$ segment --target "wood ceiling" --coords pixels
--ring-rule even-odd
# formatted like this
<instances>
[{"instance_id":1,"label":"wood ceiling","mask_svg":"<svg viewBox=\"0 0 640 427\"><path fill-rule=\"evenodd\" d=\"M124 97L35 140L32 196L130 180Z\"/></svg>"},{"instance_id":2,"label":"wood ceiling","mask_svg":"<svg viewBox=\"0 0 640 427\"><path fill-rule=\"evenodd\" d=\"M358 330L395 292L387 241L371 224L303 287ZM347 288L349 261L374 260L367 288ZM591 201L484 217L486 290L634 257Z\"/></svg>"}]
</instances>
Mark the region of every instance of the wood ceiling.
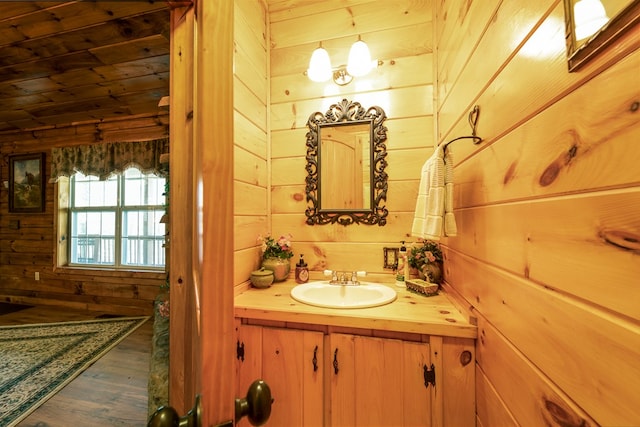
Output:
<instances>
[{"instance_id":1,"label":"wood ceiling","mask_svg":"<svg viewBox=\"0 0 640 427\"><path fill-rule=\"evenodd\" d=\"M161 98L169 95L169 7L166 1L84 1L0 2L0 134L72 124L95 123L128 116L166 114L166 109L157 107Z\"/></svg>"}]
</instances>

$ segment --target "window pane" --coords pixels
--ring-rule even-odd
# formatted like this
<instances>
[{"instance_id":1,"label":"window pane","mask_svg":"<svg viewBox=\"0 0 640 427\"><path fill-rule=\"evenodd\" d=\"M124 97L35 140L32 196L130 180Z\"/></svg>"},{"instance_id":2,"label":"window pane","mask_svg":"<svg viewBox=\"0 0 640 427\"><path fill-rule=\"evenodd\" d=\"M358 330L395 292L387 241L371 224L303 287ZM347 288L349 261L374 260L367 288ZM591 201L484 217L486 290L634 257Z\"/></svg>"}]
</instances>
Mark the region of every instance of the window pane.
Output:
<instances>
[{"instance_id":1,"label":"window pane","mask_svg":"<svg viewBox=\"0 0 640 427\"><path fill-rule=\"evenodd\" d=\"M84 264L115 265L115 212L72 212L72 227L70 239L71 257L71 263Z\"/></svg>"},{"instance_id":2,"label":"window pane","mask_svg":"<svg viewBox=\"0 0 640 427\"><path fill-rule=\"evenodd\" d=\"M76 173L70 183L73 199L69 213L70 217L69 258L71 264L106 266L118 268L145 267L162 269L165 265L165 225L160 223L160 219L165 213L165 179L152 174L145 174L134 168L130 168L121 174L115 175L106 181L100 181L95 177Z\"/></svg>"},{"instance_id":3,"label":"window pane","mask_svg":"<svg viewBox=\"0 0 640 427\"><path fill-rule=\"evenodd\" d=\"M124 206L142 206L146 205L157 206L161 206L165 204L164 189L166 179L159 177L154 174L142 174L138 169L130 168L125 173L125 197Z\"/></svg>"},{"instance_id":4,"label":"window pane","mask_svg":"<svg viewBox=\"0 0 640 427\"><path fill-rule=\"evenodd\" d=\"M165 248L163 247L165 236L165 225L159 222L165 211L157 208L156 210L143 210L127 211L123 212L122 231L122 246L121 250L122 256L121 262L123 265L136 266L163 267L165 263Z\"/></svg>"},{"instance_id":5,"label":"window pane","mask_svg":"<svg viewBox=\"0 0 640 427\"><path fill-rule=\"evenodd\" d=\"M90 176L86 176L79 172L73 176L74 196L73 203L75 207L111 207L117 205L117 176L112 177L105 181L99 181L98 177Z\"/></svg>"}]
</instances>

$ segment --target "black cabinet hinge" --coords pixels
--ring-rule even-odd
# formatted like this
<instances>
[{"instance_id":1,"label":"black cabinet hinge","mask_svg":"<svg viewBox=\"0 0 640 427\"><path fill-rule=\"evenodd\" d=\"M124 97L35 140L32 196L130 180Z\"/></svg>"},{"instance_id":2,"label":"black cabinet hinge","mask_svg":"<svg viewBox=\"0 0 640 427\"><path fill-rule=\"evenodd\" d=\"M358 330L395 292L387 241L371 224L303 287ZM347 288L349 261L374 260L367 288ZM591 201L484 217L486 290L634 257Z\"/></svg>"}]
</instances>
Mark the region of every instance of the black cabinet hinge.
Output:
<instances>
[{"instance_id":1,"label":"black cabinet hinge","mask_svg":"<svg viewBox=\"0 0 640 427\"><path fill-rule=\"evenodd\" d=\"M237 359L242 361L243 363L244 361L245 349L245 345L238 340L237 342L236 355Z\"/></svg>"},{"instance_id":2,"label":"black cabinet hinge","mask_svg":"<svg viewBox=\"0 0 640 427\"><path fill-rule=\"evenodd\" d=\"M432 363L429 370L429 368L428 368L426 364L423 366L424 384L426 388L428 388L430 383L434 388L435 386L436 376L435 371L435 367Z\"/></svg>"}]
</instances>

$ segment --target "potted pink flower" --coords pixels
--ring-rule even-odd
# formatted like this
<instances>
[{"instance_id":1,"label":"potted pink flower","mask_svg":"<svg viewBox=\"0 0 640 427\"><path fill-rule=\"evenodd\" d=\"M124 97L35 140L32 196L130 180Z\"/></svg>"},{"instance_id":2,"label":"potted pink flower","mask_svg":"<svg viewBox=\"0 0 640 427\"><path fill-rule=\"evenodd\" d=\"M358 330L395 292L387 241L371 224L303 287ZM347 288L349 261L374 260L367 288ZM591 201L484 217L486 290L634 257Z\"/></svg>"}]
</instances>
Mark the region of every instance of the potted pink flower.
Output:
<instances>
[{"instance_id":1,"label":"potted pink flower","mask_svg":"<svg viewBox=\"0 0 640 427\"><path fill-rule=\"evenodd\" d=\"M412 246L408 256L408 260L409 266L417 270L420 277L421 278L430 282L440 284L442 281L442 271L443 255L438 243L430 240L423 240L420 244Z\"/></svg>"},{"instance_id":2,"label":"potted pink flower","mask_svg":"<svg viewBox=\"0 0 640 427\"><path fill-rule=\"evenodd\" d=\"M291 234L282 235L277 239L268 234L265 236L259 236L258 240L262 243L262 267L269 270L273 271L274 277L274 281L283 281L288 277L290 270L290 259L293 255L291 241Z\"/></svg>"}]
</instances>

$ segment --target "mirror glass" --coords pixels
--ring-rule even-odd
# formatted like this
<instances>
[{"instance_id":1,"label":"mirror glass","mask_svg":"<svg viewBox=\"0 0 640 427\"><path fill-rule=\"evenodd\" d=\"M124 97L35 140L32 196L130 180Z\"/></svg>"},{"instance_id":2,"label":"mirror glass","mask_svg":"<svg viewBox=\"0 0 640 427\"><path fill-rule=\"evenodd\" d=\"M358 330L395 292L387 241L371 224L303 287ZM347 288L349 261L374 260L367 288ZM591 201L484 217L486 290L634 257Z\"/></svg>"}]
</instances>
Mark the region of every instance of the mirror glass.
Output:
<instances>
[{"instance_id":1,"label":"mirror glass","mask_svg":"<svg viewBox=\"0 0 640 427\"><path fill-rule=\"evenodd\" d=\"M308 121L306 168L306 193L308 206L305 212L308 225L336 223L343 225L355 223L385 225L388 212L385 205L387 189L386 158L386 128L382 125L387 116L380 107L375 106L365 110L359 103L344 99L340 102L332 105L326 113L316 112L311 115Z\"/></svg>"},{"instance_id":2,"label":"mirror glass","mask_svg":"<svg viewBox=\"0 0 640 427\"><path fill-rule=\"evenodd\" d=\"M567 50L569 71L575 71L622 35L626 30L640 21L640 0L564 0L566 27Z\"/></svg>"},{"instance_id":3,"label":"mirror glass","mask_svg":"<svg viewBox=\"0 0 640 427\"><path fill-rule=\"evenodd\" d=\"M329 211L346 209L359 211L360 210L371 210L371 125L370 120L362 123L347 123L319 126L320 191L320 200L319 207L321 211Z\"/></svg>"}]
</instances>

